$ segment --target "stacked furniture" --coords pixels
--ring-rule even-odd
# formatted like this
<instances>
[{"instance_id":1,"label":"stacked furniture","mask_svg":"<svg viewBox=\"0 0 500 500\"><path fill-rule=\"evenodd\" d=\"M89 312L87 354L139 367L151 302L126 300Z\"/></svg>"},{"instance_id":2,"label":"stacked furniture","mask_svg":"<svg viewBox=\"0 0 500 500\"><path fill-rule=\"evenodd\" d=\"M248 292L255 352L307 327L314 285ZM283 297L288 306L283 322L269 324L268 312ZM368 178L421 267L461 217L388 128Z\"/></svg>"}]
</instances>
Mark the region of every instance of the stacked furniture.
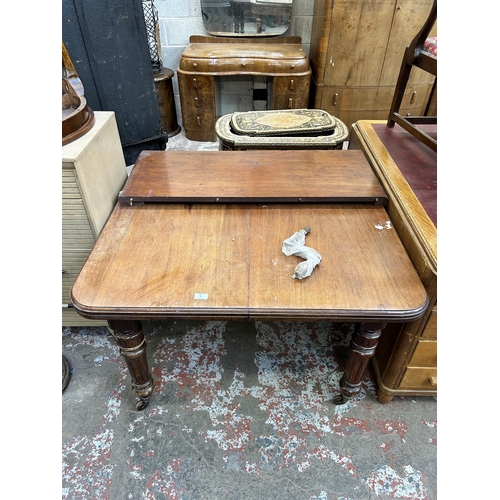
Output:
<instances>
[{"instance_id":1,"label":"stacked furniture","mask_svg":"<svg viewBox=\"0 0 500 500\"><path fill-rule=\"evenodd\" d=\"M387 122L362 120L352 126L350 148L363 151L388 195L389 199L387 210L429 295L430 300L426 313L416 322L404 324L392 324L386 330L373 362L379 386L378 399L383 402L389 401L396 395L437 395L437 129L437 116L425 116L404 116L401 107L410 78L415 68L437 77L437 38L428 38L437 18L437 1L434 0L427 18L418 32L405 49Z\"/></svg>"},{"instance_id":2,"label":"stacked furniture","mask_svg":"<svg viewBox=\"0 0 500 500\"><path fill-rule=\"evenodd\" d=\"M223 116L217 120L215 128L219 141L219 150L279 149L283 150L296 149L341 149L348 135L348 129L339 119L322 110L299 109L297 110L276 110L241 112L237 112Z\"/></svg>"}]
</instances>

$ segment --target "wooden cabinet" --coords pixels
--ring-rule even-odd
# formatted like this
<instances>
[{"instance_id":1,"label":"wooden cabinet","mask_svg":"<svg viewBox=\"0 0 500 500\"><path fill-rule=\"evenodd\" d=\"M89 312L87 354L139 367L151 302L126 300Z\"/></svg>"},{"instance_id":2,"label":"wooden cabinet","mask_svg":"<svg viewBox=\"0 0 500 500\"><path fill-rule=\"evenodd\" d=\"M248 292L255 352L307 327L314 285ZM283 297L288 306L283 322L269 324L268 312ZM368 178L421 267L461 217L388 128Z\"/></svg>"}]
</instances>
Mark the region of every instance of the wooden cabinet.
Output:
<instances>
[{"instance_id":1,"label":"wooden cabinet","mask_svg":"<svg viewBox=\"0 0 500 500\"><path fill-rule=\"evenodd\" d=\"M69 292L74 282L85 262L118 199L118 194L127 179L127 172L114 112L95 111L95 125L82 137L62 148L62 326L108 325L106 321L88 320L83 318L71 308Z\"/></svg>"},{"instance_id":2,"label":"wooden cabinet","mask_svg":"<svg viewBox=\"0 0 500 500\"><path fill-rule=\"evenodd\" d=\"M389 112L405 47L409 44L426 20L432 5L432 0L374 0L369 2L353 0L315 0L310 55L312 73L310 106L327 111L341 120L350 128L355 121L370 119L387 119ZM435 77L415 67L412 73L403 104L402 110L405 114L424 115L432 89ZM435 36L436 26L430 36Z\"/></svg>"},{"instance_id":3,"label":"wooden cabinet","mask_svg":"<svg viewBox=\"0 0 500 500\"><path fill-rule=\"evenodd\" d=\"M215 79L211 76L183 74L178 70L178 78L179 88L182 89L181 100L181 105L183 124L187 138L191 140L200 140L204 138L212 140L215 116L216 100Z\"/></svg>"},{"instance_id":4,"label":"wooden cabinet","mask_svg":"<svg viewBox=\"0 0 500 500\"><path fill-rule=\"evenodd\" d=\"M436 184L437 154L417 139L397 125L392 130L386 126L387 120L357 121L352 128L349 148L362 150L388 195L387 212L394 228L397 232L428 294L430 304L420 320L404 324L398 323L388 324L379 340L379 344L372 361L378 384L378 400L387 403L396 395L432 396L437 394L437 235Z\"/></svg>"}]
</instances>

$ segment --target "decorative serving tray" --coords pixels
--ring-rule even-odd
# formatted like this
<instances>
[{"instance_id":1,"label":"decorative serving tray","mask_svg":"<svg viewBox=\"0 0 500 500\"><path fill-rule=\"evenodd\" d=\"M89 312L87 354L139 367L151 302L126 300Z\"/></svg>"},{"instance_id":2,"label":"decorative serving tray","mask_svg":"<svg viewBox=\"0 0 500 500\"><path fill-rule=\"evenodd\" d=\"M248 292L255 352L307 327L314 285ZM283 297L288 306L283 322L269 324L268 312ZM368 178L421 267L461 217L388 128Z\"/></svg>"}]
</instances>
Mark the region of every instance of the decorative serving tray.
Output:
<instances>
[{"instance_id":1,"label":"decorative serving tray","mask_svg":"<svg viewBox=\"0 0 500 500\"><path fill-rule=\"evenodd\" d=\"M263 136L267 137L274 136L307 135L316 135L330 134L335 128L336 123L332 116L325 111L316 109L294 109L292 110L277 110L238 112L233 113L231 117L231 128L235 134L251 136Z\"/></svg>"}]
</instances>

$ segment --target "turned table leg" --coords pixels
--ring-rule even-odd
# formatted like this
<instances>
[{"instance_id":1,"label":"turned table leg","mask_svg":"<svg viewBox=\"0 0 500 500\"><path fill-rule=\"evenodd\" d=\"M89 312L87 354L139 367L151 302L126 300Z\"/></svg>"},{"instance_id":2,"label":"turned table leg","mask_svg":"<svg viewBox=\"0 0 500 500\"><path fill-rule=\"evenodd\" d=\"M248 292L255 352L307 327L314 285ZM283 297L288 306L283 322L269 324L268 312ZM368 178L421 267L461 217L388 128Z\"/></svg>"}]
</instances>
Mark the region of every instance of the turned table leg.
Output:
<instances>
[{"instance_id":1,"label":"turned table leg","mask_svg":"<svg viewBox=\"0 0 500 500\"><path fill-rule=\"evenodd\" d=\"M112 331L113 336L117 342L121 354L125 360L132 380L132 388L134 392L139 399L136 405L136 410L142 410L146 408L152 395L154 381L151 375L148 364L146 354L146 343L140 321L135 321L109 320L108 323Z\"/></svg>"},{"instance_id":2,"label":"turned table leg","mask_svg":"<svg viewBox=\"0 0 500 500\"><path fill-rule=\"evenodd\" d=\"M334 398L334 402L339 405L348 401L348 399L358 394L361 389L362 378L370 359L375 352L379 338L386 323L360 323L356 325L351 342L349 354L345 370L340 382L341 395Z\"/></svg>"}]
</instances>

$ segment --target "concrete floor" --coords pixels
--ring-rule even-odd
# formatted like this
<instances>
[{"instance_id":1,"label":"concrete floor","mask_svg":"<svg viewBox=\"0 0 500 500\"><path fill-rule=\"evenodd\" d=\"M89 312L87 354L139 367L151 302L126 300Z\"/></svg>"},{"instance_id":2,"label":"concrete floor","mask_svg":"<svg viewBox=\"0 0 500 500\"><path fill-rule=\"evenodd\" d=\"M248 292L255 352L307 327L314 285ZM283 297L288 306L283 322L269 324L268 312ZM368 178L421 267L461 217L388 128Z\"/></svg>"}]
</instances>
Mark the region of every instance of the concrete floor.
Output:
<instances>
[{"instance_id":1,"label":"concrete floor","mask_svg":"<svg viewBox=\"0 0 500 500\"><path fill-rule=\"evenodd\" d=\"M362 393L344 406L332 404L345 363L352 325L327 322L171 321L166 323L145 322L143 326L148 346L148 359L156 384L150 405L142 412L137 412L126 366L111 335L105 327L67 327L62 329L62 353L72 367L70 381L62 396L62 499L69 499L276 500L348 500L393 499L432 500L437 499L437 399L430 397L395 397L392 402L382 405L376 398L377 385L371 369L366 373ZM169 140L169 149L218 149L218 143L192 143L181 134Z\"/></svg>"}]
</instances>

